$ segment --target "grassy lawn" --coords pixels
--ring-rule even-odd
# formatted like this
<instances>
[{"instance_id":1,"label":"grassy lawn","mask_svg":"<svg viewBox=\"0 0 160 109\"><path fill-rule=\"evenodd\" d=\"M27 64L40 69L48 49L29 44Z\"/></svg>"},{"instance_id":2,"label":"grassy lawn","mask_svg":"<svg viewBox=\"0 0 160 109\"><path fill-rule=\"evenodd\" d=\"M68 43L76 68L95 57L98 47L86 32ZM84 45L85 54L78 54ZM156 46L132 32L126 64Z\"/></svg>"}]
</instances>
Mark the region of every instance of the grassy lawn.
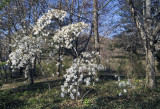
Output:
<instances>
[{"instance_id":1,"label":"grassy lawn","mask_svg":"<svg viewBox=\"0 0 160 109\"><path fill-rule=\"evenodd\" d=\"M126 87L127 91L127 93L122 93L121 97L119 95L123 90L123 88L119 88L116 82L116 80L107 79L103 80L100 80L94 87L90 86L91 87L82 86L80 87L81 93L81 97L87 92L88 92L85 97L84 95L83 101L81 98L76 104L73 100L70 100L70 97L65 96L65 98L61 98L60 96L61 90L60 92L60 87L63 82L63 78L59 78L55 79L50 79L51 90L49 92L47 84L44 80L38 79L33 86L29 86L27 83L23 82L16 82L11 84L7 84L8 89L1 89L0 92L0 109L47 109L70 108L83 108L90 109L88 108L95 109L103 108L110 109L160 109L160 87L154 90L145 89L143 85L142 85L144 81L143 79L137 79L132 81L134 87ZM11 86L13 86L13 84L17 87L8 88Z\"/></svg>"}]
</instances>

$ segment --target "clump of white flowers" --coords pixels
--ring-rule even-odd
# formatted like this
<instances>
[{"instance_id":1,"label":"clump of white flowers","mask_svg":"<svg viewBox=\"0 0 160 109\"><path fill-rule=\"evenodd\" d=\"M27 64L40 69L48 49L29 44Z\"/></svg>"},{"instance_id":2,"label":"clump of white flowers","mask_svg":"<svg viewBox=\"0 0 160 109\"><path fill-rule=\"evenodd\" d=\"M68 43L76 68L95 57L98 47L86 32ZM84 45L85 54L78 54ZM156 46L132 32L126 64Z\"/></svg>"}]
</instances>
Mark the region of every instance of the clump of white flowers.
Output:
<instances>
[{"instance_id":1,"label":"clump of white flowers","mask_svg":"<svg viewBox=\"0 0 160 109\"><path fill-rule=\"evenodd\" d=\"M22 37L22 39L18 39L22 36L17 37L19 36L17 36L16 42L11 46L16 48L15 49L15 50L9 54L9 58L11 63L11 67L13 70L17 68L26 67L26 72L28 69L29 68L25 66L30 66L30 64L34 63L35 57L36 54L41 52L40 48L43 46L44 42L42 37L36 37L38 38L27 36Z\"/></svg>"},{"instance_id":2,"label":"clump of white flowers","mask_svg":"<svg viewBox=\"0 0 160 109\"><path fill-rule=\"evenodd\" d=\"M76 37L79 37L80 33L82 33L85 28L86 30L89 26L89 25L83 22L80 22L78 23L65 26L60 29L58 29L53 38L54 42L62 45L60 46L63 47L70 49L72 46L72 41L75 40Z\"/></svg>"},{"instance_id":3,"label":"clump of white flowers","mask_svg":"<svg viewBox=\"0 0 160 109\"><path fill-rule=\"evenodd\" d=\"M121 90L123 91L119 93L119 95L120 97L123 93L127 93L127 91L126 87L133 87L133 85L132 85L130 80L129 77L127 81L125 81L121 80L120 77L120 76L115 75L115 78L118 78L118 81L116 83L118 84L119 88L123 89Z\"/></svg>"},{"instance_id":4,"label":"clump of white flowers","mask_svg":"<svg viewBox=\"0 0 160 109\"><path fill-rule=\"evenodd\" d=\"M97 81L98 81L98 79L96 75L96 71L104 68L103 65L97 65L95 62L95 58L94 60L95 55L94 52L90 53L86 52L83 52L80 57L79 57L75 59L74 60L71 67L68 69L67 70L65 75L64 76L65 80L64 85L61 86L61 92L62 90L61 97L64 97L65 94L69 93L71 98L71 99L75 99L76 97L80 96L79 88L80 84L84 83L88 86L90 85L94 85L94 82Z\"/></svg>"},{"instance_id":5,"label":"clump of white flowers","mask_svg":"<svg viewBox=\"0 0 160 109\"><path fill-rule=\"evenodd\" d=\"M37 35L40 31L41 33L42 29L51 23L53 17L54 17L62 21L63 21L63 20L66 16L67 15L66 11L54 9L49 9L51 10L47 10L49 11L41 16L33 27L34 35Z\"/></svg>"}]
</instances>

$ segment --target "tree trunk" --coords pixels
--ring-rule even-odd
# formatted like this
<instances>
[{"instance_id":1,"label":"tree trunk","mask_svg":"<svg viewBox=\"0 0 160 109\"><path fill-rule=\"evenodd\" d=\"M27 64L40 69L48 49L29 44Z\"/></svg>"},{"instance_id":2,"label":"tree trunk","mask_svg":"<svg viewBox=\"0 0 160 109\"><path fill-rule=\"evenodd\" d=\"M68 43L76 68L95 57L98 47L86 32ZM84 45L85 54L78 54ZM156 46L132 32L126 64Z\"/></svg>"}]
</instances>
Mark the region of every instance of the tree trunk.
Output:
<instances>
[{"instance_id":1,"label":"tree trunk","mask_svg":"<svg viewBox=\"0 0 160 109\"><path fill-rule=\"evenodd\" d=\"M97 10L98 4L98 0L93 0L93 21L94 31L93 29L94 33L94 39L95 47L95 51L99 53L100 55L100 45L99 40L98 27L98 8ZM96 59L97 57L97 63L100 63L100 60L97 55Z\"/></svg>"},{"instance_id":2,"label":"tree trunk","mask_svg":"<svg viewBox=\"0 0 160 109\"><path fill-rule=\"evenodd\" d=\"M36 76L36 66L37 62L36 64L37 60L37 54L35 57L33 68L33 76Z\"/></svg>"},{"instance_id":3,"label":"tree trunk","mask_svg":"<svg viewBox=\"0 0 160 109\"><path fill-rule=\"evenodd\" d=\"M159 25L154 28L153 27L155 26L152 26L152 20L154 20L150 18L152 18L151 9L152 8L151 5L151 0L143 0L143 16L139 16L139 15L136 10L134 5L134 1L132 0L128 0L128 3L130 7L130 9L134 18L134 20L138 29L139 29L141 37L144 47L146 55L146 87L151 88L156 88L155 70L155 56L154 58L155 50L155 36L159 33L157 33L159 30ZM140 17L142 17L143 21L142 23Z\"/></svg>"},{"instance_id":4,"label":"tree trunk","mask_svg":"<svg viewBox=\"0 0 160 109\"><path fill-rule=\"evenodd\" d=\"M148 49L146 56L147 60L146 67L146 87L151 88L156 88L156 84L155 73L156 75L155 68L155 63L154 52L150 49Z\"/></svg>"},{"instance_id":5,"label":"tree trunk","mask_svg":"<svg viewBox=\"0 0 160 109\"><path fill-rule=\"evenodd\" d=\"M151 0L146 0L146 18L147 18L145 22L145 28L147 33L146 36L146 47L147 45L146 57L147 61L146 66L146 87L151 88L156 88L155 75L155 60L154 55L155 57L154 53L155 55L154 42L153 44L154 38L152 34L152 19L150 19L151 17Z\"/></svg>"},{"instance_id":6,"label":"tree trunk","mask_svg":"<svg viewBox=\"0 0 160 109\"><path fill-rule=\"evenodd\" d=\"M60 45L59 45L58 58L58 69L57 70L59 74L58 75L59 77L62 76L62 69L61 71L62 67L62 59L61 61L62 53L61 55L62 51L61 53L62 49Z\"/></svg>"},{"instance_id":7,"label":"tree trunk","mask_svg":"<svg viewBox=\"0 0 160 109\"><path fill-rule=\"evenodd\" d=\"M61 61L62 53L62 48L60 44L59 44L58 57L58 61L59 65L58 63L58 69L57 70L59 74L58 75L59 77L62 76L62 70L61 72L62 66L62 59ZM63 9L62 8L62 0L60 0L59 3L59 10ZM61 30L62 27L62 23L63 22L59 21L59 26Z\"/></svg>"},{"instance_id":8,"label":"tree trunk","mask_svg":"<svg viewBox=\"0 0 160 109\"><path fill-rule=\"evenodd\" d=\"M34 83L33 74L33 70L34 69L30 68L29 73L30 78L29 79L30 85L33 85Z\"/></svg>"},{"instance_id":9,"label":"tree trunk","mask_svg":"<svg viewBox=\"0 0 160 109\"><path fill-rule=\"evenodd\" d=\"M25 78L28 78L28 80L31 86L32 85L34 84L33 73L33 69L31 64L30 61L26 67L25 72Z\"/></svg>"}]
</instances>

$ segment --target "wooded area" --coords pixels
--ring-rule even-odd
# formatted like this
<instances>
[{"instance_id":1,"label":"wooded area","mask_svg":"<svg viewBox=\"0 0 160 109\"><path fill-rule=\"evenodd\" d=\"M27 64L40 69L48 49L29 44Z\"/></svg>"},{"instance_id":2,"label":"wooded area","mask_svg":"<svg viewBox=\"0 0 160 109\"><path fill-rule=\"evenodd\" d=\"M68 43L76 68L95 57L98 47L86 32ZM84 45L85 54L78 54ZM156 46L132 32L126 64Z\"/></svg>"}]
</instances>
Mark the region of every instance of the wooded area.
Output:
<instances>
[{"instance_id":1,"label":"wooded area","mask_svg":"<svg viewBox=\"0 0 160 109\"><path fill-rule=\"evenodd\" d=\"M142 108L147 109L156 108L160 108L160 85L160 0L1 0L0 3L0 109L10 109L14 108L19 109L29 109L27 108L36 109L80 108L94 108L121 109L125 108L133 109Z\"/></svg>"}]
</instances>

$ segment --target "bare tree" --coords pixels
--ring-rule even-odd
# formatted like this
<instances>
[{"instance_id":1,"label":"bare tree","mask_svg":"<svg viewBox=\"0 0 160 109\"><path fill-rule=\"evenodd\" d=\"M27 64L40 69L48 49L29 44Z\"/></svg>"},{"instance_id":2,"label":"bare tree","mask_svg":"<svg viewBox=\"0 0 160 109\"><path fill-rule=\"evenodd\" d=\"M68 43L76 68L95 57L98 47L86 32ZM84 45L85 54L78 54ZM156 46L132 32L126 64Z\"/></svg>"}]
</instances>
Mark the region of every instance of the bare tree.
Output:
<instances>
[{"instance_id":1,"label":"bare tree","mask_svg":"<svg viewBox=\"0 0 160 109\"><path fill-rule=\"evenodd\" d=\"M155 74L156 73L155 68L155 47L158 41L160 29L160 23L157 19L157 17L159 17L160 10L159 10L159 1L155 0L143 0L142 13L142 15L140 11L142 10L137 10L136 6L135 5L136 1L132 0L127 0L128 5L130 6L130 10L132 14L137 27L140 33L141 38L143 43L144 49L145 47L146 61L146 87L150 88L154 88L156 87L156 83ZM158 6L158 7L154 6L152 5L155 3L155 1Z\"/></svg>"}]
</instances>

